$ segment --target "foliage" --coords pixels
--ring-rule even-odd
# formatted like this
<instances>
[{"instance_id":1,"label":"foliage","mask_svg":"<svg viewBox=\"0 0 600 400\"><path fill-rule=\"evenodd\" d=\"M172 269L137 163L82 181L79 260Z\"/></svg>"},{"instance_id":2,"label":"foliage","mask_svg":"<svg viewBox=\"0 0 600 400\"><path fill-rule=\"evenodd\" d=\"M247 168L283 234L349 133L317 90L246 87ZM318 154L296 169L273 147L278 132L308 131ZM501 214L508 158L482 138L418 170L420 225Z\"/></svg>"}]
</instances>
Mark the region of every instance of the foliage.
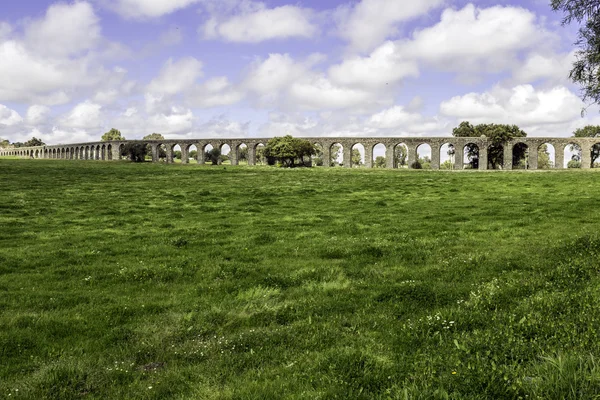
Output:
<instances>
[{"instance_id":1,"label":"foliage","mask_svg":"<svg viewBox=\"0 0 600 400\"><path fill-rule=\"evenodd\" d=\"M268 159L274 160L285 167L295 167L297 162L301 165L305 165L305 158L316 154L315 146L309 141L304 139L294 138L290 135L282 137L277 137L270 139L265 147L264 152L265 157Z\"/></svg>"},{"instance_id":2,"label":"foliage","mask_svg":"<svg viewBox=\"0 0 600 400\"><path fill-rule=\"evenodd\" d=\"M125 144L121 152L121 156L129 158L132 162L144 162L147 152L147 146L142 143L130 142Z\"/></svg>"},{"instance_id":3,"label":"foliage","mask_svg":"<svg viewBox=\"0 0 600 400\"><path fill-rule=\"evenodd\" d=\"M158 133L153 133L143 137L143 140L165 140L165 138L162 134ZM166 159L167 154L165 145L161 144L162 145L159 145L157 150L158 152L158 156L159 160L162 159ZM147 154L152 154L152 147L149 143L147 146Z\"/></svg>"},{"instance_id":4,"label":"foliage","mask_svg":"<svg viewBox=\"0 0 600 400\"><path fill-rule=\"evenodd\" d=\"M567 168L573 168L575 169L580 168L582 167L582 163L580 160L576 159L573 159L567 162ZM575 157L574 155L573 157Z\"/></svg>"},{"instance_id":5,"label":"foliage","mask_svg":"<svg viewBox=\"0 0 600 400\"><path fill-rule=\"evenodd\" d=\"M220 148L213 148L210 150L205 152L205 162L210 162L214 165L219 165L222 161Z\"/></svg>"},{"instance_id":6,"label":"foliage","mask_svg":"<svg viewBox=\"0 0 600 400\"><path fill-rule=\"evenodd\" d=\"M5 148L9 147L10 146L10 142L9 140L0 138L0 147Z\"/></svg>"},{"instance_id":7,"label":"foliage","mask_svg":"<svg viewBox=\"0 0 600 400\"><path fill-rule=\"evenodd\" d=\"M554 164L553 163L550 159L550 153L549 153L547 144L542 144L538 150L538 169L550 169L554 168Z\"/></svg>"},{"instance_id":8,"label":"foliage","mask_svg":"<svg viewBox=\"0 0 600 400\"><path fill-rule=\"evenodd\" d=\"M446 160L440 165L440 169L446 170L450 170L454 169L454 163L450 160Z\"/></svg>"},{"instance_id":9,"label":"foliage","mask_svg":"<svg viewBox=\"0 0 600 400\"><path fill-rule=\"evenodd\" d=\"M246 147L240 147L238 151L238 161L241 162L247 162L248 160L248 148Z\"/></svg>"},{"instance_id":10,"label":"foliage","mask_svg":"<svg viewBox=\"0 0 600 400\"><path fill-rule=\"evenodd\" d=\"M377 168L385 168L386 166L386 157L382 156L377 156L375 160L374 166Z\"/></svg>"},{"instance_id":11,"label":"foliage","mask_svg":"<svg viewBox=\"0 0 600 400\"><path fill-rule=\"evenodd\" d=\"M401 144L394 149L394 166L397 167L403 167L407 165L408 151L407 147L405 145Z\"/></svg>"},{"instance_id":12,"label":"foliage","mask_svg":"<svg viewBox=\"0 0 600 400\"><path fill-rule=\"evenodd\" d=\"M458 137L479 137L484 136L492 140L488 148L488 165L490 169L496 169L504 165L503 146L508 140L519 137L525 137L528 135L516 125L492 124L481 124L474 126L467 121L462 121L457 128L453 128L453 136ZM479 148L474 144L467 144L467 158L472 169L477 169L479 165ZM518 165L526 156L526 148L517 146L513 152L513 165Z\"/></svg>"},{"instance_id":13,"label":"foliage","mask_svg":"<svg viewBox=\"0 0 600 400\"><path fill-rule=\"evenodd\" d=\"M362 160L362 156L360 152L357 148L355 148L352 150L352 154L351 161L353 167L356 166L362 166L363 164Z\"/></svg>"},{"instance_id":14,"label":"foliage","mask_svg":"<svg viewBox=\"0 0 600 400\"><path fill-rule=\"evenodd\" d=\"M35 137L31 137L33 138L23 144L24 147L29 147L44 146L45 144L42 140Z\"/></svg>"},{"instance_id":15,"label":"foliage","mask_svg":"<svg viewBox=\"0 0 600 400\"><path fill-rule=\"evenodd\" d=\"M587 125L587 126L578 129L573 132L573 137L582 138L587 138L585 137L594 138L600 138L600 126ZM600 144L593 144L591 151L591 165L595 166L596 162L600 157Z\"/></svg>"},{"instance_id":16,"label":"foliage","mask_svg":"<svg viewBox=\"0 0 600 400\"><path fill-rule=\"evenodd\" d=\"M102 142L103 141L110 141L127 140L122 135L120 131L114 128L112 128L101 137Z\"/></svg>"},{"instance_id":17,"label":"foliage","mask_svg":"<svg viewBox=\"0 0 600 400\"><path fill-rule=\"evenodd\" d=\"M150 164L41 160L34 162L0 159L0 179L4 190L0 200L0 355L0 397L28 399L465 399L594 399L600 393L598 368L600 308L600 213L594 212L600 186L593 184L596 172L567 171L539 174L454 174L420 171L319 168L309 169L174 167Z\"/></svg>"},{"instance_id":18,"label":"foliage","mask_svg":"<svg viewBox=\"0 0 600 400\"><path fill-rule=\"evenodd\" d=\"M569 76L571 80L581 87L582 96L583 102L596 103L600 102L600 3L596 0L551 0L551 6L554 11L559 11L564 12L563 25L576 21L580 26L577 40L575 44L580 48L576 53L576 58ZM582 115L586 112L584 108Z\"/></svg>"}]
</instances>

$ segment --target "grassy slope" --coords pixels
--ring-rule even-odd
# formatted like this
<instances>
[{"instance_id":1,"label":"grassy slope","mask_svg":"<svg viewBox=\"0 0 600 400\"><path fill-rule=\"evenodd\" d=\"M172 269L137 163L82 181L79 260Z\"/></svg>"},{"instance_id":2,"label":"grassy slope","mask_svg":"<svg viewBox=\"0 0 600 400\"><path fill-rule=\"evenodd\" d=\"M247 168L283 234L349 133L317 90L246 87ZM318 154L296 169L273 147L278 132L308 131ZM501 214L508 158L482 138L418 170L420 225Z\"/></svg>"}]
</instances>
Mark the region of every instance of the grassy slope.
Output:
<instances>
[{"instance_id":1,"label":"grassy slope","mask_svg":"<svg viewBox=\"0 0 600 400\"><path fill-rule=\"evenodd\" d=\"M191 398L206 399L303 398L467 398L589 398L600 391L600 371L593 356L599 356L600 302L600 242L595 233L600 225L600 175L594 171L487 173L324 169L284 170L268 168L176 166L81 162L0 160L0 398Z\"/></svg>"}]
</instances>

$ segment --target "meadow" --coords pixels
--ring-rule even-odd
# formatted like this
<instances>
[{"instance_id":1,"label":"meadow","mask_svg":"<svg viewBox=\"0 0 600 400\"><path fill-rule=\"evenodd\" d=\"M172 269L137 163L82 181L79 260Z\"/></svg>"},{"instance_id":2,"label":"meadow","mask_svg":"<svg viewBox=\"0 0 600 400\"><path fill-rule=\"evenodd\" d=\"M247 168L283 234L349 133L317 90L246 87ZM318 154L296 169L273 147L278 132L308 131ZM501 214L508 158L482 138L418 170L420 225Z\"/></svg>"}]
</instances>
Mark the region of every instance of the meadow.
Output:
<instances>
[{"instance_id":1,"label":"meadow","mask_svg":"<svg viewBox=\"0 0 600 400\"><path fill-rule=\"evenodd\" d=\"M142 164L112 162L0 159L0 398L39 399L600 399L600 171L470 172L321 168L287 170L270 167L250 167Z\"/></svg>"}]
</instances>

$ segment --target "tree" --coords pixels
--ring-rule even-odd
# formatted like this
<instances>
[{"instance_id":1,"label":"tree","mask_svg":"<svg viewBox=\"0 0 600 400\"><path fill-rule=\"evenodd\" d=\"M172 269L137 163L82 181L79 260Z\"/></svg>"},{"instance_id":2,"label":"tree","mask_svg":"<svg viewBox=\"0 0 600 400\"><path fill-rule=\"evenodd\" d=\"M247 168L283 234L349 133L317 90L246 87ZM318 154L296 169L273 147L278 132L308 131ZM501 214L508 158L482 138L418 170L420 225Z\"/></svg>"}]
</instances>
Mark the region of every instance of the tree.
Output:
<instances>
[{"instance_id":1,"label":"tree","mask_svg":"<svg viewBox=\"0 0 600 400\"><path fill-rule=\"evenodd\" d=\"M214 165L219 165L221 162L221 152L219 148L212 148L212 149L206 152L205 153L205 162L210 162Z\"/></svg>"},{"instance_id":2,"label":"tree","mask_svg":"<svg viewBox=\"0 0 600 400\"><path fill-rule=\"evenodd\" d=\"M37 137L31 137L33 138L26 142L25 142L23 146L25 147L29 147L44 146L45 144L42 140L35 138Z\"/></svg>"},{"instance_id":3,"label":"tree","mask_svg":"<svg viewBox=\"0 0 600 400\"><path fill-rule=\"evenodd\" d=\"M484 136L491 140L488 149L488 167L495 169L503 165L504 161L503 147L506 142L517 137L525 137L528 135L516 125L494 124L481 124L474 126L467 121L462 121L458 127L454 128L452 133L454 137L477 137ZM473 143L467 145L467 157L473 169L479 168L479 148ZM513 165L517 165L522 160L526 158L526 148L515 148L513 155Z\"/></svg>"},{"instance_id":4,"label":"tree","mask_svg":"<svg viewBox=\"0 0 600 400\"><path fill-rule=\"evenodd\" d=\"M294 138L290 135L282 137L277 137L270 139L264 149L264 153L268 161L270 158L269 165L274 160L286 167L295 167L298 161L301 165L305 165L304 157L310 157L316 154L316 150L314 145L310 141L302 139Z\"/></svg>"},{"instance_id":5,"label":"tree","mask_svg":"<svg viewBox=\"0 0 600 400\"><path fill-rule=\"evenodd\" d=\"M153 133L143 137L143 140L165 140L165 138L162 134L158 133ZM159 160L162 159L166 159L167 153L166 154L166 149L164 145L159 145L158 148L158 156ZM152 154L152 147L149 143L147 146L147 154Z\"/></svg>"},{"instance_id":6,"label":"tree","mask_svg":"<svg viewBox=\"0 0 600 400\"><path fill-rule=\"evenodd\" d=\"M336 144L331 147L330 158L330 166L334 166L336 165L338 161L337 162L340 152L342 149L340 145L338 145Z\"/></svg>"},{"instance_id":7,"label":"tree","mask_svg":"<svg viewBox=\"0 0 600 400\"><path fill-rule=\"evenodd\" d=\"M6 148L10 146L10 144L9 140L0 138L0 147L5 148Z\"/></svg>"},{"instance_id":8,"label":"tree","mask_svg":"<svg viewBox=\"0 0 600 400\"><path fill-rule=\"evenodd\" d=\"M552 169L553 167L553 163L550 159L550 155L548 151L548 145L544 144L540 146L538 153L538 169Z\"/></svg>"},{"instance_id":9,"label":"tree","mask_svg":"<svg viewBox=\"0 0 600 400\"><path fill-rule=\"evenodd\" d=\"M248 148L246 147L240 147L238 153L238 161L241 162L243 161L247 162L248 160Z\"/></svg>"},{"instance_id":10,"label":"tree","mask_svg":"<svg viewBox=\"0 0 600 400\"><path fill-rule=\"evenodd\" d=\"M587 125L587 126L578 129L573 132L573 137L582 138L587 137L596 138L600 138L600 126ZM593 168L600 155L600 144L593 144L591 151L591 165Z\"/></svg>"},{"instance_id":11,"label":"tree","mask_svg":"<svg viewBox=\"0 0 600 400\"><path fill-rule=\"evenodd\" d=\"M385 168L386 166L386 157L382 156L377 156L375 159L375 167L378 168Z\"/></svg>"},{"instance_id":12,"label":"tree","mask_svg":"<svg viewBox=\"0 0 600 400\"><path fill-rule=\"evenodd\" d=\"M569 75L570 79L581 87L582 97L583 101L593 104L600 102L600 4L598 0L551 0L551 6L554 11L561 11L565 14L562 22L563 26L575 21L580 25L577 41L574 43L580 48L576 53L576 60ZM585 112L585 107L582 111L582 117Z\"/></svg>"},{"instance_id":13,"label":"tree","mask_svg":"<svg viewBox=\"0 0 600 400\"><path fill-rule=\"evenodd\" d=\"M362 156L359 150L357 149L353 149L352 151L351 162L352 166L359 166L363 165L362 158Z\"/></svg>"},{"instance_id":14,"label":"tree","mask_svg":"<svg viewBox=\"0 0 600 400\"><path fill-rule=\"evenodd\" d=\"M147 146L142 143L137 142L132 144L131 142L125 144L121 152L121 156L128 157L131 161L136 162L145 162L145 157L147 153Z\"/></svg>"},{"instance_id":15,"label":"tree","mask_svg":"<svg viewBox=\"0 0 600 400\"><path fill-rule=\"evenodd\" d=\"M394 165L399 167L403 167L407 164L408 150L406 146L404 145L397 145L394 151Z\"/></svg>"},{"instance_id":16,"label":"tree","mask_svg":"<svg viewBox=\"0 0 600 400\"><path fill-rule=\"evenodd\" d=\"M116 129L112 128L112 129L104 134L101 138L102 141L108 141L127 140L122 135L120 131Z\"/></svg>"}]
</instances>

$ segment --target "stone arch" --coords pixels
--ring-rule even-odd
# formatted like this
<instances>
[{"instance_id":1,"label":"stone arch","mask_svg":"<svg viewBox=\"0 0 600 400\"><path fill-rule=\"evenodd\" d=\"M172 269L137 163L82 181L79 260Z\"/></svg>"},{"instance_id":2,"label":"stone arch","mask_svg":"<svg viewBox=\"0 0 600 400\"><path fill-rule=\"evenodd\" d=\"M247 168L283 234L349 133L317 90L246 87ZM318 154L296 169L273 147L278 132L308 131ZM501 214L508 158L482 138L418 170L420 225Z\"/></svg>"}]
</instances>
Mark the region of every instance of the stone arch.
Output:
<instances>
[{"instance_id":1,"label":"stone arch","mask_svg":"<svg viewBox=\"0 0 600 400\"><path fill-rule=\"evenodd\" d=\"M537 150L538 158L538 169L552 169L556 167L556 154L555 147L550 143L546 142L539 145Z\"/></svg>"},{"instance_id":2,"label":"stone arch","mask_svg":"<svg viewBox=\"0 0 600 400\"><path fill-rule=\"evenodd\" d=\"M463 147L463 160L464 168L469 169L479 169L480 148L478 144L472 142L468 142Z\"/></svg>"},{"instance_id":3,"label":"stone arch","mask_svg":"<svg viewBox=\"0 0 600 400\"><path fill-rule=\"evenodd\" d=\"M68 146L65 150L65 157L68 161L70 159L71 155L71 150Z\"/></svg>"},{"instance_id":4,"label":"stone arch","mask_svg":"<svg viewBox=\"0 0 600 400\"><path fill-rule=\"evenodd\" d=\"M358 142L350 145L350 163L351 167L360 167L365 165L366 158L365 155L365 147L362 143Z\"/></svg>"},{"instance_id":5,"label":"stone arch","mask_svg":"<svg viewBox=\"0 0 600 400\"><path fill-rule=\"evenodd\" d=\"M521 141L514 144L513 148L512 161L512 169L529 169L530 165L529 164L529 146L524 142Z\"/></svg>"},{"instance_id":6,"label":"stone arch","mask_svg":"<svg viewBox=\"0 0 600 400\"><path fill-rule=\"evenodd\" d=\"M243 143L240 143L235 146L235 150L236 160L238 165L242 164L247 165L248 163L248 146L246 143L242 142Z\"/></svg>"},{"instance_id":7,"label":"stone arch","mask_svg":"<svg viewBox=\"0 0 600 400\"><path fill-rule=\"evenodd\" d=\"M228 164L232 164L231 160L232 152L232 145L226 142L219 144L219 148L221 155L221 160L220 165L221 163Z\"/></svg>"},{"instance_id":8,"label":"stone arch","mask_svg":"<svg viewBox=\"0 0 600 400\"><path fill-rule=\"evenodd\" d=\"M421 142L416 147L416 154L417 158L410 166L411 168L422 169L431 169L431 164L433 149L431 144L425 142Z\"/></svg>"},{"instance_id":9,"label":"stone arch","mask_svg":"<svg viewBox=\"0 0 600 400\"><path fill-rule=\"evenodd\" d=\"M112 149L112 144L108 144L107 147L107 158L110 162L113 158Z\"/></svg>"},{"instance_id":10,"label":"stone arch","mask_svg":"<svg viewBox=\"0 0 600 400\"><path fill-rule=\"evenodd\" d=\"M409 168L409 162L413 162L412 158L409 154L409 147L407 143L403 142L394 145L393 148L394 159L393 162L394 168Z\"/></svg>"},{"instance_id":11,"label":"stone arch","mask_svg":"<svg viewBox=\"0 0 600 400\"><path fill-rule=\"evenodd\" d=\"M371 166L378 168L388 168L387 151L387 146L383 143L379 142L371 147Z\"/></svg>"},{"instance_id":12,"label":"stone arch","mask_svg":"<svg viewBox=\"0 0 600 400\"><path fill-rule=\"evenodd\" d=\"M168 158L167 163L183 162L182 155L183 157L183 151L184 147L181 144L177 143L173 143L168 146L168 150L169 148L171 150L167 152L168 154Z\"/></svg>"},{"instance_id":13,"label":"stone arch","mask_svg":"<svg viewBox=\"0 0 600 400\"><path fill-rule=\"evenodd\" d=\"M312 166L322 166L324 165L323 160L325 156L324 152L324 148L321 142L312 142L313 146L315 150L315 154L311 157L311 162Z\"/></svg>"},{"instance_id":14,"label":"stone arch","mask_svg":"<svg viewBox=\"0 0 600 400\"><path fill-rule=\"evenodd\" d=\"M185 151L188 158L187 164L188 163L198 163L198 158L199 154L198 150L198 146L199 145L191 143L193 144L187 144Z\"/></svg>"},{"instance_id":15,"label":"stone arch","mask_svg":"<svg viewBox=\"0 0 600 400\"><path fill-rule=\"evenodd\" d=\"M439 145L438 151L440 163L440 169L447 170L453 170L456 168L457 160L456 147L454 143L450 142L446 142Z\"/></svg>"},{"instance_id":16,"label":"stone arch","mask_svg":"<svg viewBox=\"0 0 600 400\"><path fill-rule=\"evenodd\" d=\"M330 166L334 167L343 166L343 161L344 147L341 143L337 142L333 143L332 142L329 146L330 154L330 158L329 162Z\"/></svg>"},{"instance_id":17,"label":"stone arch","mask_svg":"<svg viewBox=\"0 0 600 400\"><path fill-rule=\"evenodd\" d=\"M101 149L100 145L96 145L95 150L95 154L94 159L96 160L100 160L101 158L100 149Z\"/></svg>"},{"instance_id":18,"label":"stone arch","mask_svg":"<svg viewBox=\"0 0 600 400\"><path fill-rule=\"evenodd\" d=\"M268 161L264 155L264 149L266 145L262 142L257 142L254 146L254 153L255 155L254 164L261 165L267 165Z\"/></svg>"},{"instance_id":19,"label":"stone arch","mask_svg":"<svg viewBox=\"0 0 600 400\"><path fill-rule=\"evenodd\" d=\"M582 148L578 143L574 142L570 142L563 148L564 160L564 167L569 168L582 168Z\"/></svg>"},{"instance_id":20,"label":"stone arch","mask_svg":"<svg viewBox=\"0 0 600 400\"><path fill-rule=\"evenodd\" d=\"M123 154L125 149L125 145L124 143L120 143L118 147L118 153L117 160L121 160L123 158Z\"/></svg>"}]
</instances>

